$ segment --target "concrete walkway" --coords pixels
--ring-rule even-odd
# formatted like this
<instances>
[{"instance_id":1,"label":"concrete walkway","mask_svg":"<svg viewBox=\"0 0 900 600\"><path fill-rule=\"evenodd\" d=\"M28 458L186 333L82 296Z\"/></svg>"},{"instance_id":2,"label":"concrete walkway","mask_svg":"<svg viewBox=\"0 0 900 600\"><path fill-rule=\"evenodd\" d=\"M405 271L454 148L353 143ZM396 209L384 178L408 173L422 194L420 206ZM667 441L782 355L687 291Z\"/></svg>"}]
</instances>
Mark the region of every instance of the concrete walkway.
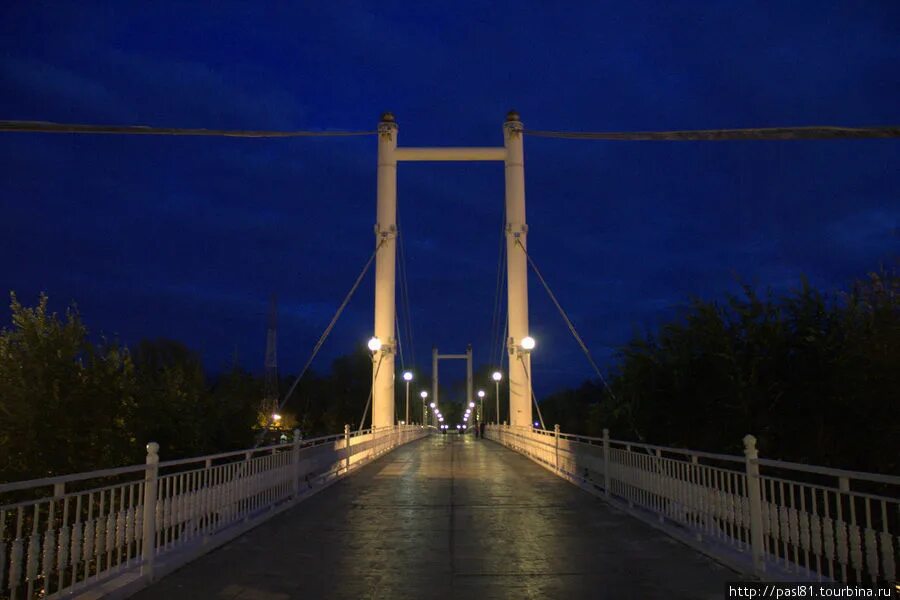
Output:
<instances>
[{"instance_id":1,"label":"concrete walkway","mask_svg":"<svg viewBox=\"0 0 900 600\"><path fill-rule=\"evenodd\" d=\"M177 571L134 597L141 600L206 599L382 598L387 599L454 598L469 600L488 598L615 598L723 598L725 582L741 579L735 573L562 480L527 459L491 442L453 435L435 436L407 445L223 547Z\"/></svg>"}]
</instances>

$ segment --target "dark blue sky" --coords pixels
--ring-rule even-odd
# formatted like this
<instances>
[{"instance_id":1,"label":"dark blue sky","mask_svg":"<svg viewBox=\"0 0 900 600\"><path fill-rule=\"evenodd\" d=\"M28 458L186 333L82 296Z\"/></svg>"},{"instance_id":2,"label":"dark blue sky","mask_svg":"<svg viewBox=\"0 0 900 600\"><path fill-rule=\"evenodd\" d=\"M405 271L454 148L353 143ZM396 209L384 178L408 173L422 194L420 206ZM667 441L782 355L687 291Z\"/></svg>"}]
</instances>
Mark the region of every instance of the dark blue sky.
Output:
<instances>
[{"instance_id":1,"label":"dark blue sky","mask_svg":"<svg viewBox=\"0 0 900 600\"><path fill-rule=\"evenodd\" d=\"M532 129L632 130L835 124L852 126L900 124L900 5L896 2L628 2L350 3L208 3L89 3L5 2L0 10L0 118L210 128L373 129L382 110L393 110L400 125L400 145L500 145L504 112L515 106ZM180 339L201 352L212 370L227 364L236 348L244 366L262 369L267 298L274 291L280 298L280 361L282 372L297 371L371 251L375 206L375 138L256 140L1 134L0 142L0 287L31 304L43 289L59 312L74 300L94 333L120 336L127 343L156 335ZM819 287L838 288L899 254L900 142L886 141L665 143L587 142L525 138L529 249L604 368L631 334L671 318L691 295L715 299L738 289L737 279L785 290L805 274ZM427 366L432 344L454 352L473 342L478 363L487 359L503 203L503 168L496 164L402 164L399 176L400 224L406 244L417 363ZM551 304L532 277L530 319L539 347L534 360L535 384L540 395L593 375ZM326 370L330 359L364 343L372 328L372 276L356 297L314 366ZM463 376L463 364L447 368L447 377Z\"/></svg>"}]
</instances>

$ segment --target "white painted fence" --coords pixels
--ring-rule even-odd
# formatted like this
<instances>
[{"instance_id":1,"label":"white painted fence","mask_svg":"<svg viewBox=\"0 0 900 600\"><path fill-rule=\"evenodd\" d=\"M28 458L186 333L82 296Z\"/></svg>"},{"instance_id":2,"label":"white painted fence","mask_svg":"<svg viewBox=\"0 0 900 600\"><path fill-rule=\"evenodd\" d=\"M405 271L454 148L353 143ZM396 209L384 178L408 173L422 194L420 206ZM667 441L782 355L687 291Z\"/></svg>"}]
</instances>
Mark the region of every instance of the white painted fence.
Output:
<instances>
[{"instance_id":1,"label":"white painted fence","mask_svg":"<svg viewBox=\"0 0 900 600\"><path fill-rule=\"evenodd\" d=\"M426 436L429 429L410 425L340 434L255 449L159 463L158 445L148 444L147 464L23 482L0 484L0 600L66 597L124 597L166 573L224 543L371 460L403 444Z\"/></svg>"},{"instance_id":2,"label":"white painted fence","mask_svg":"<svg viewBox=\"0 0 900 600\"><path fill-rule=\"evenodd\" d=\"M744 437L745 456L724 455L610 440L606 429L602 438L571 435L549 430L488 425L485 436L527 456L566 479L602 497L741 571L767 579L837 581L851 583L896 582L900 521L900 477L841 470L758 458L755 437Z\"/></svg>"}]
</instances>

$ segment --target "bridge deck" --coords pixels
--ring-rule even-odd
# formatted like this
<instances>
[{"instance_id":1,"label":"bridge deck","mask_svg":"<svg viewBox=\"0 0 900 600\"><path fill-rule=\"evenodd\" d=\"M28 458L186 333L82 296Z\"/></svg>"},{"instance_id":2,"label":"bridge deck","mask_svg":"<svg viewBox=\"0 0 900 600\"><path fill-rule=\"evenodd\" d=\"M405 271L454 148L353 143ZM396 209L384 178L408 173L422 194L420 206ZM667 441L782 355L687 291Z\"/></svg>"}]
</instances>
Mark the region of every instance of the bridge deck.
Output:
<instances>
[{"instance_id":1,"label":"bridge deck","mask_svg":"<svg viewBox=\"0 0 900 600\"><path fill-rule=\"evenodd\" d=\"M232 599L351 598L722 598L725 581L740 579L733 572L556 477L525 458L491 442L451 435L433 436L400 449L217 550L165 578L136 596L140 600L190 598Z\"/></svg>"}]
</instances>

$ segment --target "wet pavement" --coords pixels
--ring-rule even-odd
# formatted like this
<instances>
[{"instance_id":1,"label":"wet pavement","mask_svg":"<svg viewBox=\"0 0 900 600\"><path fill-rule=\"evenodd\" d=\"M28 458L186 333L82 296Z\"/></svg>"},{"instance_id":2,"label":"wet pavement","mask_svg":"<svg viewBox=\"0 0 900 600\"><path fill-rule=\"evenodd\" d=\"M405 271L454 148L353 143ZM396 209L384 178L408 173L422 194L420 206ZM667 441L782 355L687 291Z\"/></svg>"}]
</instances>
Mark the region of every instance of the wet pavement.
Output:
<instances>
[{"instance_id":1,"label":"wet pavement","mask_svg":"<svg viewBox=\"0 0 900 600\"><path fill-rule=\"evenodd\" d=\"M535 598L723 598L724 582L739 580L737 574L656 530L612 508L519 455L492 442L453 435L436 435L403 447L211 553L185 566L133 597L142 600L199 599L282 600L305 598L411 598L518 599Z\"/></svg>"}]
</instances>

